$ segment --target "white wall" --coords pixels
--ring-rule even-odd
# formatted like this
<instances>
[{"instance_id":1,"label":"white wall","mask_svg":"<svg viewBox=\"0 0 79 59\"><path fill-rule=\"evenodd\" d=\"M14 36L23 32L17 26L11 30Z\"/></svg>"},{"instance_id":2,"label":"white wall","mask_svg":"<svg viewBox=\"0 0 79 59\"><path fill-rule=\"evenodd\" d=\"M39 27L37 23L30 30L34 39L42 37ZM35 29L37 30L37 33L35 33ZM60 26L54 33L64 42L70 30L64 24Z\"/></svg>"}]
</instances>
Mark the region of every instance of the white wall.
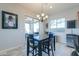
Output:
<instances>
[{"instance_id":1,"label":"white wall","mask_svg":"<svg viewBox=\"0 0 79 59\"><path fill-rule=\"evenodd\" d=\"M25 15L31 15L31 13L27 12L29 11L23 10L25 9L21 6L17 4L0 4L0 50L8 49L14 47L21 46L19 45L24 45L25 43L25 35L24 22ZM1 28L2 24L2 17L1 19L2 13L1 15L2 10L9 12L14 13L18 15L18 29L3 29Z\"/></svg>"},{"instance_id":2,"label":"white wall","mask_svg":"<svg viewBox=\"0 0 79 59\"><path fill-rule=\"evenodd\" d=\"M2 50L14 47L21 45L24 45L25 41L25 33L24 29L25 31L24 26L24 18L27 18L25 17L29 15L32 16L33 14L29 12L31 11L28 11L23 7L19 5L15 4L0 4L0 50ZM18 29L2 29L1 27L2 23L1 25L2 22L1 19L2 21L1 16L1 11L3 10L9 12L11 12L17 14L18 14ZM52 18L51 16L49 20L59 18L65 17L67 19L65 20L70 20L78 18L76 16L77 11L79 11L79 7L77 5L77 7L62 11L53 15L52 14ZM65 41L64 42L66 41L62 39L66 39L66 34L70 32L71 34L71 30L67 29L64 29L67 31L63 32L57 32L56 35L58 35L60 37L59 41L61 42ZM73 30L76 30L74 32L75 34L79 34L79 29L78 28Z\"/></svg>"},{"instance_id":3,"label":"white wall","mask_svg":"<svg viewBox=\"0 0 79 59\"><path fill-rule=\"evenodd\" d=\"M58 13L52 15L49 20L51 20L65 17L66 20L75 20L73 19L78 20L77 17L77 13L79 10L79 6L76 6L76 7L65 10L62 11ZM57 38L59 42L66 43L66 34L71 34L71 29L69 29L65 28L65 32L58 32L54 33L59 37ZM75 34L79 35L79 27L78 27L75 29L74 30L73 34ZM79 26L79 23L77 21L77 26Z\"/></svg>"}]
</instances>

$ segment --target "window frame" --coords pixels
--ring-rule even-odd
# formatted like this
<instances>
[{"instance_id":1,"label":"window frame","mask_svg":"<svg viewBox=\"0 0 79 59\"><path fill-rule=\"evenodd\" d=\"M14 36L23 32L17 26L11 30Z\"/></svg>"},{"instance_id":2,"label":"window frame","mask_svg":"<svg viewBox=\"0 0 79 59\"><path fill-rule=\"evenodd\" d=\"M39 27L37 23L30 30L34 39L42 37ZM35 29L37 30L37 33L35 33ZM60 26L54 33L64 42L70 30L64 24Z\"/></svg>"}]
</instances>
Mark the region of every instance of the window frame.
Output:
<instances>
[{"instance_id":1,"label":"window frame","mask_svg":"<svg viewBox=\"0 0 79 59\"><path fill-rule=\"evenodd\" d=\"M50 20L50 29L64 29L66 28L66 22L65 18L57 18L59 19ZM60 27L58 28L58 25L57 21L61 20L64 19L63 22L64 22L64 26L62 27ZM52 25L51 25L54 20L56 20L56 24L55 25L56 27L55 28L51 28Z\"/></svg>"},{"instance_id":2,"label":"window frame","mask_svg":"<svg viewBox=\"0 0 79 59\"><path fill-rule=\"evenodd\" d=\"M39 25L37 26L41 26L40 25L39 21L33 23L33 29L34 27L34 23L38 23ZM37 32L39 32L39 29L41 28L39 28ZM34 30L34 32L35 32L35 31Z\"/></svg>"}]
</instances>

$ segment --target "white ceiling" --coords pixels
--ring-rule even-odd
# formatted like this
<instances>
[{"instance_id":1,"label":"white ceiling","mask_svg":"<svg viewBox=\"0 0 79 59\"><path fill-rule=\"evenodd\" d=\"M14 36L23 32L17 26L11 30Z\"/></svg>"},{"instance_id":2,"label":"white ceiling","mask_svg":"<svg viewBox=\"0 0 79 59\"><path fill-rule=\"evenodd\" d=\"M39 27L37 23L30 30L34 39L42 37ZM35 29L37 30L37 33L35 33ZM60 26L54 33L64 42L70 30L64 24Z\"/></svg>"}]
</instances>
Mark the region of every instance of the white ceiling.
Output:
<instances>
[{"instance_id":1,"label":"white ceiling","mask_svg":"<svg viewBox=\"0 0 79 59\"><path fill-rule=\"evenodd\" d=\"M51 3L53 4L49 3L50 4L46 3L22 3L21 5L23 6L28 10L36 15L36 14L41 12L43 6L43 11L49 15L50 16L55 13L65 10L71 8L78 6L79 6L79 3ZM49 7L51 4L53 8L51 10ZM41 6L42 6L42 7L41 8Z\"/></svg>"}]
</instances>

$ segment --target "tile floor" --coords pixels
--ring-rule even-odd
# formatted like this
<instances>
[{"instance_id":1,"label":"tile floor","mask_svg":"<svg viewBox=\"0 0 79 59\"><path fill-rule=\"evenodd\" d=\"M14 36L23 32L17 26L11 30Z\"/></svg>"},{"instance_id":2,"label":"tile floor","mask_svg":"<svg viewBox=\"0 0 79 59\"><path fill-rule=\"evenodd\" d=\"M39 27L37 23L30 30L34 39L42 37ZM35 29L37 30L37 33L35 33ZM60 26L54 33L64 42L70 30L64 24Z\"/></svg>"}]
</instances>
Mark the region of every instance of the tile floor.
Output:
<instances>
[{"instance_id":1,"label":"tile floor","mask_svg":"<svg viewBox=\"0 0 79 59\"><path fill-rule=\"evenodd\" d=\"M66 44L58 43L56 43L56 51L54 52L55 56L70 56L72 52L74 49L66 46Z\"/></svg>"},{"instance_id":2,"label":"tile floor","mask_svg":"<svg viewBox=\"0 0 79 59\"><path fill-rule=\"evenodd\" d=\"M57 56L70 56L72 52L74 49L66 46L66 44L60 43L56 43L56 50L54 51L54 55ZM47 54L43 52L43 56L49 56ZM51 55L52 57L52 52ZM30 53L30 55L31 55L31 54Z\"/></svg>"},{"instance_id":3,"label":"tile floor","mask_svg":"<svg viewBox=\"0 0 79 59\"><path fill-rule=\"evenodd\" d=\"M70 56L72 51L74 50L74 49L66 46L66 44L58 43L56 43L56 49L54 53L55 56ZM26 47L22 48L20 48L10 51L9 51L5 54L1 55L4 56L27 56L26 53ZM47 54L43 53L43 56L47 56ZM51 56L52 56L52 55L51 54Z\"/></svg>"}]
</instances>

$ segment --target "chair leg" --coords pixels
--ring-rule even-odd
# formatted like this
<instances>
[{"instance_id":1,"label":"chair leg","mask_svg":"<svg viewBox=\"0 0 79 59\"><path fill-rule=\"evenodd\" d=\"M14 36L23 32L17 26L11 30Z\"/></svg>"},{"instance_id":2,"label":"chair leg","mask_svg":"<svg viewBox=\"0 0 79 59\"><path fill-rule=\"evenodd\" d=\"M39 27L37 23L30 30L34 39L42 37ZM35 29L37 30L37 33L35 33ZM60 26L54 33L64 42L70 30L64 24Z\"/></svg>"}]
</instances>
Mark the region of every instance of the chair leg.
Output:
<instances>
[{"instance_id":1,"label":"chair leg","mask_svg":"<svg viewBox=\"0 0 79 59\"><path fill-rule=\"evenodd\" d=\"M34 48L33 51L32 55L34 56Z\"/></svg>"},{"instance_id":2,"label":"chair leg","mask_svg":"<svg viewBox=\"0 0 79 59\"><path fill-rule=\"evenodd\" d=\"M48 45L48 54L50 57L50 49Z\"/></svg>"},{"instance_id":3,"label":"chair leg","mask_svg":"<svg viewBox=\"0 0 79 59\"><path fill-rule=\"evenodd\" d=\"M27 56L29 56L29 48L27 48Z\"/></svg>"},{"instance_id":4,"label":"chair leg","mask_svg":"<svg viewBox=\"0 0 79 59\"><path fill-rule=\"evenodd\" d=\"M27 39L27 56L29 56L29 48L30 50L29 45L29 41Z\"/></svg>"},{"instance_id":5,"label":"chair leg","mask_svg":"<svg viewBox=\"0 0 79 59\"><path fill-rule=\"evenodd\" d=\"M52 43L51 46L52 54L54 57L54 53Z\"/></svg>"}]
</instances>

